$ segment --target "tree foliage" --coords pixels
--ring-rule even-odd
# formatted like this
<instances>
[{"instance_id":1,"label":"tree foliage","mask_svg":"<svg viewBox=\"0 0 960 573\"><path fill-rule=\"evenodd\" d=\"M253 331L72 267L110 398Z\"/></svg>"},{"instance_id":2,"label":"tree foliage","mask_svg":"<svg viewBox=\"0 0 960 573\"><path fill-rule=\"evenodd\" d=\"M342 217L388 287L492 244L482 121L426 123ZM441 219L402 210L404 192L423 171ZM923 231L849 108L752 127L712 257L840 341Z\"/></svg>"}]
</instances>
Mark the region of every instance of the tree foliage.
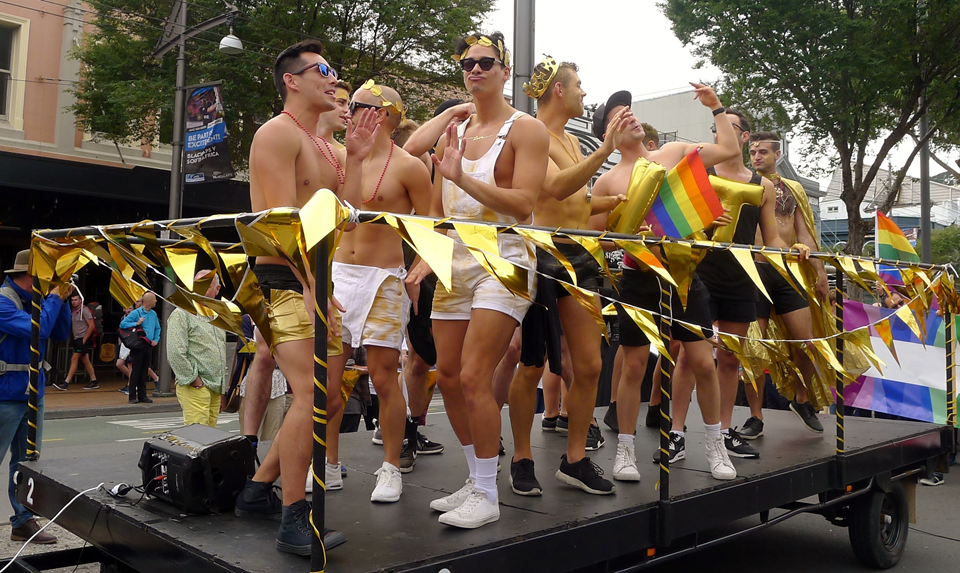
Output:
<instances>
[{"instance_id":1,"label":"tree foliage","mask_svg":"<svg viewBox=\"0 0 960 573\"><path fill-rule=\"evenodd\" d=\"M916 128L923 113L929 109L933 131L920 135L920 142L931 136L943 138L960 127L960 76L960 4L954 0L787 0L773 3L759 0L666 0L661 5L680 41L693 47L695 55L719 68L724 74L723 88L731 103L747 110L766 123L804 133L821 147L807 152L810 159L828 158L833 166L839 166L842 176L841 198L847 207L850 235L846 252L859 253L872 223L861 218L859 206L891 150Z\"/></svg>"},{"instance_id":2,"label":"tree foliage","mask_svg":"<svg viewBox=\"0 0 960 573\"><path fill-rule=\"evenodd\" d=\"M246 52L236 57L218 52L219 41L228 31L225 24L187 40L188 85L223 79L226 117L235 164L244 163L256 128L283 108L272 81L273 60L285 47L309 37L324 41L324 55L339 74L356 87L371 78L398 87L414 118L427 118L435 105L451 91L462 87L460 76L450 57L457 38L476 29L494 0L337 0L333 1L273 0L237 0L240 13L233 30L243 43ZM158 60L151 57L172 7L174 0L90 0L94 28L72 54L81 62L81 76L74 90L78 102L73 108L82 127L117 142L136 143L171 139L177 49ZM222 0L190 0L189 5L189 27L226 13Z\"/></svg>"},{"instance_id":3,"label":"tree foliage","mask_svg":"<svg viewBox=\"0 0 960 573\"><path fill-rule=\"evenodd\" d=\"M931 233L931 262L935 264L947 264L951 263L955 265L960 263L960 227L953 225L948 227L933 230Z\"/></svg>"}]
</instances>

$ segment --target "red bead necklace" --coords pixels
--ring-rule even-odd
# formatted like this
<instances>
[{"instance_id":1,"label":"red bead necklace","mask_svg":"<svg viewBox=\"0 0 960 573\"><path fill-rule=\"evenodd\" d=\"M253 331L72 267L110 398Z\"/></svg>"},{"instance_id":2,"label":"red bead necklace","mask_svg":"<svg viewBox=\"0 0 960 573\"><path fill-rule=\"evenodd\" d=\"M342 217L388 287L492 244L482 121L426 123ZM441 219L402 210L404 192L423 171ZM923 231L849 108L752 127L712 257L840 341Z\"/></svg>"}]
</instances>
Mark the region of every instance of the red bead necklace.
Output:
<instances>
[{"instance_id":1,"label":"red bead necklace","mask_svg":"<svg viewBox=\"0 0 960 573\"><path fill-rule=\"evenodd\" d=\"M366 204L372 202L377 196L379 189L388 167L391 159L394 146L394 143L391 139L391 145L386 162L377 184L374 192L370 199L362 200L362 204Z\"/></svg>"},{"instance_id":2,"label":"red bead necklace","mask_svg":"<svg viewBox=\"0 0 960 573\"><path fill-rule=\"evenodd\" d=\"M315 136L301 124L293 114L283 109L281 113L290 117L300 129L308 135L314 143L324 158L335 170L339 184L343 185L345 181L345 173L332 148L328 142L323 137ZM326 151L319 145L321 140L326 148Z\"/></svg>"}]
</instances>

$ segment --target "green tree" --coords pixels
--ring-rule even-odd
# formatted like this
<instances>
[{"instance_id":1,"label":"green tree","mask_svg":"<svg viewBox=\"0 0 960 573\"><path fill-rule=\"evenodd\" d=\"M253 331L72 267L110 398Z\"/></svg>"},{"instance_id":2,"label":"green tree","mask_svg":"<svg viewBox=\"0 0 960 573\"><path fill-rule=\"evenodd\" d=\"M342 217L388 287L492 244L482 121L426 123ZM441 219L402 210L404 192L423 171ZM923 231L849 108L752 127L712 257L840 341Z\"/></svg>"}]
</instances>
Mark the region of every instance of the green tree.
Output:
<instances>
[{"instance_id":1,"label":"green tree","mask_svg":"<svg viewBox=\"0 0 960 573\"><path fill-rule=\"evenodd\" d=\"M225 26L202 33L188 41L188 85L223 79L226 119L231 136L231 148L234 165L245 164L253 135L259 126L283 108L272 82L272 67L275 57L287 46L307 38L317 38L324 42L325 56L342 77L357 87L370 78L399 88L414 118L425 118L452 89L463 89L459 72L450 58L457 38L476 29L494 0L346 0L305 2L301 0L241 0L236 3L241 12L233 28L244 44L245 52L235 57L218 52L218 42L228 32ZM90 0L93 29L72 54L81 62L81 76L74 90L78 102L73 107L81 127L111 140L135 144L153 141L158 134L162 142L169 142L172 129L176 59L176 49L159 60L151 58L174 0ZM220 0L192 0L189 4L190 27L225 13L225 3Z\"/></svg>"},{"instance_id":2,"label":"green tree","mask_svg":"<svg viewBox=\"0 0 960 573\"><path fill-rule=\"evenodd\" d=\"M931 232L931 262L937 264L960 263L960 226L954 225L944 228L936 229Z\"/></svg>"},{"instance_id":3,"label":"green tree","mask_svg":"<svg viewBox=\"0 0 960 573\"><path fill-rule=\"evenodd\" d=\"M789 126L818 143L815 149L806 151L810 159L828 158L832 166L839 166L842 176L841 198L847 207L850 236L845 251L858 255L873 222L862 220L859 207L891 150L916 130L922 114L929 110L932 124L938 128L918 136L915 146L936 133L948 134L960 124L960 76L960 3L952 0L783 0L774 3L757 0L667 0L660 5L673 24L674 33L704 62L710 62L724 73L722 90L738 105L772 125Z\"/></svg>"}]
</instances>

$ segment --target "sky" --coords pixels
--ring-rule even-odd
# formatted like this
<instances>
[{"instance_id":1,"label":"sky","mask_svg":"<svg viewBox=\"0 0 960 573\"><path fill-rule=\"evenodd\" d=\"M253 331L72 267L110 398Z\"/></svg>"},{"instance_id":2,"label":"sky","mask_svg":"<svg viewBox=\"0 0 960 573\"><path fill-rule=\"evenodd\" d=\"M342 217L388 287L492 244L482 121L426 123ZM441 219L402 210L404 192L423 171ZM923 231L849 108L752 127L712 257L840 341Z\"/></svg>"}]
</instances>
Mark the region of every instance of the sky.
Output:
<instances>
[{"instance_id":1,"label":"sky","mask_svg":"<svg viewBox=\"0 0 960 573\"><path fill-rule=\"evenodd\" d=\"M535 55L538 61L545 52L559 61L572 61L578 64L586 104L601 103L614 91L628 89L637 100L690 89L688 82L714 83L720 75L720 71L708 64L698 69L690 47L684 47L674 34L669 20L662 13L654 0L589 0L540 0L536 5L535 34ZM514 0L497 0L494 9L484 22L483 31L503 31L512 52L514 37ZM912 148L902 144L888 156L895 169L904 163ZM915 160L907 173L919 178L919 160ZM943 170L931 161L931 175ZM830 177L820 178L821 189L825 190ZM795 137L794 146L803 145L802 137ZM808 174L800 164L796 166L801 173ZM650 55L639 55L640 50L646 51ZM644 44L638 43L642 35Z\"/></svg>"}]
</instances>

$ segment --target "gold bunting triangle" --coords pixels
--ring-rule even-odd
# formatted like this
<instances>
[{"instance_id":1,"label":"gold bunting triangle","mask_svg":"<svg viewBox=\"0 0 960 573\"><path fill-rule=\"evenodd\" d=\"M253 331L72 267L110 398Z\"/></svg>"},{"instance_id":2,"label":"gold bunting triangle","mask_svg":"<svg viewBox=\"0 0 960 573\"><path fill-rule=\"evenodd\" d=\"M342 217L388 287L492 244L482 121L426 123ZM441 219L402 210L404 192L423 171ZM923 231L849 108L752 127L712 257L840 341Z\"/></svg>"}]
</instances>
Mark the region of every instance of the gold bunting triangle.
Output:
<instances>
[{"instance_id":1,"label":"gold bunting triangle","mask_svg":"<svg viewBox=\"0 0 960 573\"><path fill-rule=\"evenodd\" d=\"M773 303L769 294L768 294L758 273L752 252L745 249L731 248L730 251L746 273L751 279L757 287L760 293Z\"/></svg>"}]
</instances>

